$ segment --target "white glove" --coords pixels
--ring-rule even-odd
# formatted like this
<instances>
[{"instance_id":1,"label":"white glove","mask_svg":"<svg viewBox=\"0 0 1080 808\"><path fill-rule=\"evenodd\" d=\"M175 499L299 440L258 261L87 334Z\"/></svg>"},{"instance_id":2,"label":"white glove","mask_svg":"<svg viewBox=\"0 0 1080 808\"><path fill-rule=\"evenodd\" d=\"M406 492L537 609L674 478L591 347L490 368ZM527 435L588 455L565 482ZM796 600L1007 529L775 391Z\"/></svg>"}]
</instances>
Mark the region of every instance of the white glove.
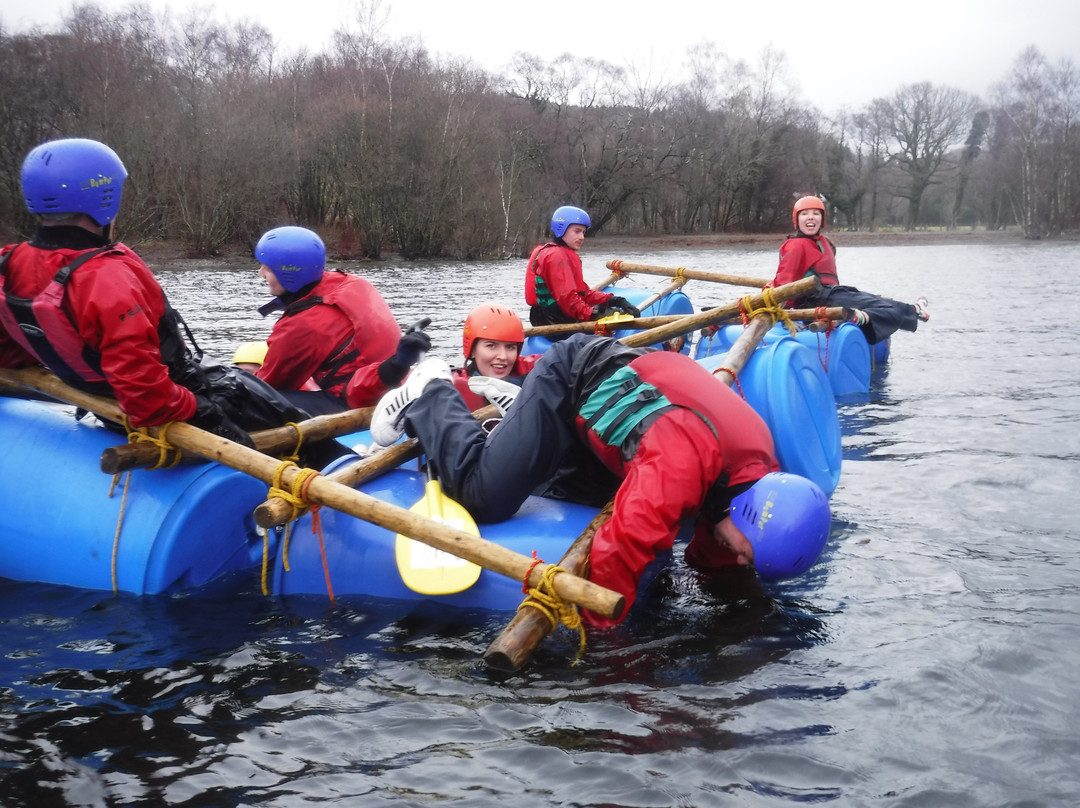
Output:
<instances>
[{"instance_id":1,"label":"white glove","mask_svg":"<svg viewBox=\"0 0 1080 808\"><path fill-rule=\"evenodd\" d=\"M501 416L505 414L521 391L520 387L510 382L485 376L471 376L468 381L469 388L474 393L482 396L490 403L495 405L499 409Z\"/></svg>"}]
</instances>

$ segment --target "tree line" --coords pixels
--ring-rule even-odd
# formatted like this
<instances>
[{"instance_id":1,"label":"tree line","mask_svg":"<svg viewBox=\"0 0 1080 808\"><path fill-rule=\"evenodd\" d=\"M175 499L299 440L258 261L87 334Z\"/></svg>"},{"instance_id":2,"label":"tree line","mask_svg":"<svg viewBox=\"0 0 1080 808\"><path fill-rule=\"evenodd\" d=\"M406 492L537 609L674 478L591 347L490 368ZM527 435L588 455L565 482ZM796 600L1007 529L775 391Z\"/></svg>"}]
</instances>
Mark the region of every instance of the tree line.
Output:
<instances>
[{"instance_id":1,"label":"tree line","mask_svg":"<svg viewBox=\"0 0 1080 808\"><path fill-rule=\"evenodd\" d=\"M434 59L419 42L384 38L377 18L378 0L367 0L353 29L338 30L321 53L285 52L258 23L224 26L192 11L178 18L137 6L113 15L92 4L76 6L57 28L0 35L0 226L6 243L33 231L18 188L22 158L36 143L59 137L93 137L114 147L129 171L118 229L127 243L174 242L191 255L214 255L228 248L249 248L268 227L291 222L320 231L334 255L379 258L388 249L409 257L477 258L523 254L544 237L552 209L571 203L589 210L595 231L624 235L789 231L792 200L805 192L823 195L836 228L1020 227L1027 238L1054 237L1077 229L1080 84L1072 61L1051 62L1033 46L1021 52L986 99L927 82L905 85L859 109L828 118L791 91L784 54L766 48L755 65L732 60L709 42L691 49L681 82L659 80L647 69L566 55L550 62L519 52L503 76L482 71L466 58Z\"/></svg>"}]
</instances>

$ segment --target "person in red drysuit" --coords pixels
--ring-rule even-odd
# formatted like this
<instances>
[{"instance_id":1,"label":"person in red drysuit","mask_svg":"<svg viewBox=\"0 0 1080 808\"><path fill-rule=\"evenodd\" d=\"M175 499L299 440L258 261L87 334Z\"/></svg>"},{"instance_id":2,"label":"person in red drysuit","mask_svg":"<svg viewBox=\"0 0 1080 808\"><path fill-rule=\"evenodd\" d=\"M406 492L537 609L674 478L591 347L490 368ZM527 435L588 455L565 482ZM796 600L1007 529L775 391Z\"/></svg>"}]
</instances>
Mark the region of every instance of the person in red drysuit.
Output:
<instances>
[{"instance_id":1,"label":"person in red drysuit","mask_svg":"<svg viewBox=\"0 0 1080 808\"><path fill-rule=\"evenodd\" d=\"M525 281L525 298L530 307L530 321L533 326L567 323L599 319L610 309L618 309L635 317L640 316L640 311L626 300L613 294L590 289L583 280L581 259L578 254L591 221L587 213L579 207L562 206L553 213L551 224L554 240L536 247L530 256Z\"/></svg>"},{"instance_id":2,"label":"person in red drysuit","mask_svg":"<svg viewBox=\"0 0 1080 808\"><path fill-rule=\"evenodd\" d=\"M268 352L256 375L314 414L325 414L375 404L387 390L400 384L411 367L430 346L430 341L420 328L404 336L386 302L370 282L357 276L325 271L326 249L320 237L309 229L288 225L265 232L255 248L255 258L261 263L259 272L276 298L259 310L265 316L274 310L283 312L268 338ZM321 389L314 393L304 388L311 379Z\"/></svg>"},{"instance_id":3,"label":"person in red drysuit","mask_svg":"<svg viewBox=\"0 0 1080 808\"><path fill-rule=\"evenodd\" d=\"M779 473L771 436L763 420L734 392L691 359L677 353L631 348L606 338L578 334L556 344L537 362L500 426L486 436L450 384L450 369L435 356L423 361L401 389L385 396L372 417L372 434L378 444L389 444L405 432L419 439L447 495L461 503L479 523L508 520L531 493L569 463L600 460L613 474L614 509L611 518L595 533L590 558L590 579L623 595L632 605L641 575L658 552L671 548L683 520L701 515L684 557L690 564L707 571L731 564L754 564L762 577L785 577L802 573L814 563L825 543L831 519L825 495L811 480ZM598 627L619 622L585 611L585 620Z\"/></svg>"},{"instance_id":4,"label":"person in red drysuit","mask_svg":"<svg viewBox=\"0 0 1080 808\"><path fill-rule=\"evenodd\" d=\"M0 366L14 368L43 364L69 385L97 395L113 395L133 428L159 426L171 421L184 421L249 446L253 445L247 430L270 428L309 417L268 386L232 367L202 363L202 351L188 349L181 332L191 335L147 266L131 249L111 238L127 172L118 155L108 145L89 139L73 138L44 142L29 152L22 166L21 181L27 209L41 218L30 241L6 246L1 253L0 283L4 296L0 308Z\"/></svg>"},{"instance_id":5,"label":"person in red drysuit","mask_svg":"<svg viewBox=\"0 0 1080 808\"><path fill-rule=\"evenodd\" d=\"M861 291L854 287L840 285L837 275L834 244L821 233L825 223L825 205L818 196L806 196L797 200L793 208L793 222L797 233L781 245L779 265L775 277L767 286L776 287L812 276L818 277L823 287L822 291L787 303L788 307L843 307L851 310L851 322L860 327L871 345L887 338L898 329L915 332L919 322L929 320L928 303L925 297L920 297L914 305L900 302Z\"/></svg>"}]
</instances>

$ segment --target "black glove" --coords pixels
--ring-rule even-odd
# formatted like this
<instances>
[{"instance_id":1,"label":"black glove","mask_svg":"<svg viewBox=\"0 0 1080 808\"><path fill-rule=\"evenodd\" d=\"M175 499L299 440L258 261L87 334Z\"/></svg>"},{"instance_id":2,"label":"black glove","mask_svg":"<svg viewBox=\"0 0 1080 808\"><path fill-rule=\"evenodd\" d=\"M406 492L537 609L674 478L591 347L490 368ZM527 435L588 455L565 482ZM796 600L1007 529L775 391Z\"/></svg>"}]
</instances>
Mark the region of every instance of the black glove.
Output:
<instances>
[{"instance_id":1,"label":"black glove","mask_svg":"<svg viewBox=\"0 0 1080 808\"><path fill-rule=\"evenodd\" d=\"M624 298L616 296L612 296L607 302L608 306L619 310L636 318L641 314L640 310L631 304Z\"/></svg>"},{"instance_id":2,"label":"black glove","mask_svg":"<svg viewBox=\"0 0 1080 808\"><path fill-rule=\"evenodd\" d=\"M603 317L607 314L608 308L606 304L600 304L593 307L592 312L589 318L591 320L597 320Z\"/></svg>"},{"instance_id":3,"label":"black glove","mask_svg":"<svg viewBox=\"0 0 1080 808\"><path fill-rule=\"evenodd\" d=\"M431 322L430 318L422 318L409 327L399 341L395 355L381 363L378 370L379 378L389 387L397 387L405 377L412 366L419 362L423 354L431 349L431 341L428 335L423 331Z\"/></svg>"},{"instance_id":4,"label":"black glove","mask_svg":"<svg viewBox=\"0 0 1080 808\"><path fill-rule=\"evenodd\" d=\"M254 449L255 445L249 434L235 424L218 404L211 400L202 396L195 395L197 406L195 414L188 419L188 423L217 436L225 438L249 448Z\"/></svg>"}]
</instances>

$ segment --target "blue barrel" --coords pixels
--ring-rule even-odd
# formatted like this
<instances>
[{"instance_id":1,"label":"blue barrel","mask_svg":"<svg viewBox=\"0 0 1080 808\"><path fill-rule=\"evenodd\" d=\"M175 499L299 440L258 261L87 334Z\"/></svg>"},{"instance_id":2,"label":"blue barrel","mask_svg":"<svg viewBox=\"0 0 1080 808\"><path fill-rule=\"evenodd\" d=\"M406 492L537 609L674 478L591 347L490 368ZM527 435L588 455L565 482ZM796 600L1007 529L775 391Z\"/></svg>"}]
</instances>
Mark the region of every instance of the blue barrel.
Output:
<instances>
[{"instance_id":1,"label":"blue barrel","mask_svg":"<svg viewBox=\"0 0 1080 808\"><path fill-rule=\"evenodd\" d=\"M825 373L813 351L790 337L774 338L753 352L738 376L739 386L746 400L765 421L772 434L781 470L804 476L814 481L830 496L839 482L842 456L841 433L834 395ZM715 351L709 356L697 360L711 372L719 367L726 352Z\"/></svg>"},{"instance_id":2,"label":"blue barrel","mask_svg":"<svg viewBox=\"0 0 1080 808\"><path fill-rule=\"evenodd\" d=\"M645 317L694 314L695 310L689 298L680 289L669 294L642 310L641 316ZM603 290L623 297L632 304L637 305L653 295L653 290L610 286ZM522 355L528 355L545 353L552 343L549 338L536 336L527 338L521 351ZM691 347L691 341L688 334L685 338L677 338L669 342L667 346L658 344L653 347L670 349L676 348L683 354L689 354ZM613 331L613 338L621 338L638 332L626 329Z\"/></svg>"},{"instance_id":3,"label":"blue barrel","mask_svg":"<svg viewBox=\"0 0 1080 808\"><path fill-rule=\"evenodd\" d=\"M870 346L872 363L874 369L878 369L885 365L888 361L890 353L891 341L891 336Z\"/></svg>"},{"instance_id":4,"label":"blue barrel","mask_svg":"<svg viewBox=\"0 0 1080 808\"><path fill-rule=\"evenodd\" d=\"M852 324L845 322L828 334L803 330L797 331L795 339L812 350L825 371L834 396L865 393L869 390L871 371L871 350L861 330ZM725 354L743 331L742 325L723 326L713 337L699 339L695 352L696 359ZM790 338L790 333L779 323L767 332L762 340L766 345L782 338Z\"/></svg>"},{"instance_id":5,"label":"blue barrel","mask_svg":"<svg viewBox=\"0 0 1080 808\"><path fill-rule=\"evenodd\" d=\"M193 588L229 571L250 567L261 557L261 543L251 514L265 498L268 486L249 476L213 463L181 466L170 470L134 470L124 499L125 474L109 497L112 478L100 471L100 457L105 448L124 443L124 437L89 423L77 422L70 407L0 397L0 474L8 499L0 514L0 577L102 590L112 590L112 553L122 506L124 511L115 559L118 589L137 594L153 594Z\"/></svg>"},{"instance_id":6,"label":"blue barrel","mask_svg":"<svg viewBox=\"0 0 1080 808\"><path fill-rule=\"evenodd\" d=\"M396 534L384 528L324 507L320 512L328 573L335 597L368 596L406 600L427 599L462 607L514 611L524 597L521 582L484 569L475 583L463 592L436 596L413 592L403 583L397 569L395 554ZM556 563L597 513L599 509L540 497L530 497L510 521L478 525L482 537L530 558L534 549L538 557L549 563ZM311 515L306 515L293 524L288 545L278 555L273 582L275 594L327 596L327 581L317 534L312 534ZM424 497L425 475L417 471L398 468L360 485L357 489L381 500L409 509Z\"/></svg>"}]
</instances>

